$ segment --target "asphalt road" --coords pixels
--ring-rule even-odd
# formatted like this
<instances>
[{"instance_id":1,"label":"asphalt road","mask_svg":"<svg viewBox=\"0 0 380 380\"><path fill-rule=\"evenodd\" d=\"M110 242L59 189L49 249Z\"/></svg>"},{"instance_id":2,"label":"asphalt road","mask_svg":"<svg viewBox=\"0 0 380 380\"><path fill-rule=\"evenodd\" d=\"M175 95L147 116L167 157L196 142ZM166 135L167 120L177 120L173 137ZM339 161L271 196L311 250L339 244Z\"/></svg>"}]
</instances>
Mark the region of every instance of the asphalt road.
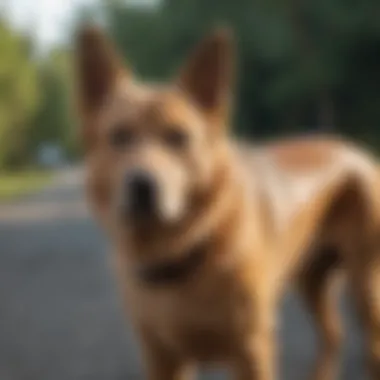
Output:
<instances>
[{"instance_id":1,"label":"asphalt road","mask_svg":"<svg viewBox=\"0 0 380 380\"><path fill-rule=\"evenodd\" d=\"M61 174L51 186L40 193L13 204L0 206L0 380L124 380L143 379L135 336L122 315L118 295L107 258L107 245L101 232L91 220L84 204L81 185L82 174L77 170L68 170ZM280 379L291 380L306 379L315 352L314 335L307 315L303 311L295 297L291 295L284 300L280 331ZM349 306L343 301L347 335L345 346L342 380L364 380L362 364L360 336L354 320L349 312ZM202 375L202 379L226 379L223 373L212 372Z\"/></svg>"}]
</instances>

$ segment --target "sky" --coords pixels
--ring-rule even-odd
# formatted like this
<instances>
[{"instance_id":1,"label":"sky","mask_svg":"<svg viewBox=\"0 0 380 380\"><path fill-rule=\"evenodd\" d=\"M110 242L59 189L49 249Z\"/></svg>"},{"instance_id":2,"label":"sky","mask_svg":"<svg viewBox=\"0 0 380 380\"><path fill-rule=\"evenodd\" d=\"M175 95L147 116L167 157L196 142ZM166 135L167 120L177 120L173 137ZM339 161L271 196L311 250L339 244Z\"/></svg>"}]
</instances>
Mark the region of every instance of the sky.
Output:
<instances>
[{"instance_id":1,"label":"sky","mask_svg":"<svg viewBox=\"0 0 380 380\"><path fill-rule=\"evenodd\" d=\"M11 21L18 27L32 32L37 39L38 43L41 47L47 47L61 40L64 36L65 27L78 6L95 4L96 0L2 0L4 3L5 10Z\"/></svg>"},{"instance_id":2,"label":"sky","mask_svg":"<svg viewBox=\"0 0 380 380\"><path fill-rule=\"evenodd\" d=\"M36 37L39 47L43 49L47 48L60 41L64 38L68 23L75 13L76 9L81 6L95 4L97 0L0 0L0 10L5 11L13 24L22 29L30 32ZM158 0L127 0L134 3L153 3Z\"/></svg>"}]
</instances>

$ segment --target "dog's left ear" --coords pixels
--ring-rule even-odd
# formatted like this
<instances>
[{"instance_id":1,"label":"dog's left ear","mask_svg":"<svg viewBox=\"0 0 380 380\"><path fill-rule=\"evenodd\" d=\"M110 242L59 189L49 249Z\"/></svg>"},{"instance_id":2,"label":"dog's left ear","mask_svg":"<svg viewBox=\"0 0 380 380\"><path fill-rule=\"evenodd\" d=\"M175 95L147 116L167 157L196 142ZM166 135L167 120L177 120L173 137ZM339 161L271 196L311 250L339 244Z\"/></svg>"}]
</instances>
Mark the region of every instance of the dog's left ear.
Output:
<instances>
[{"instance_id":1,"label":"dog's left ear","mask_svg":"<svg viewBox=\"0 0 380 380\"><path fill-rule=\"evenodd\" d=\"M110 40L106 36L98 27L91 25L86 25L77 33L75 51L75 66L77 78L78 94L81 110L86 113L95 111L100 107L106 96L116 84L118 77L123 73L125 76L127 70L123 66L122 62Z\"/></svg>"},{"instance_id":2,"label":"dog's left ear","mask_svg":"<svg viewBox=\"0 0 380 380\"><path fill-rule=\"evenodd\" d=\"M194 102L203 112L205 116L218 123L224 123L228 116L230 105L230 100L233 82L234 60L234 48L232 32L226 28L217 29L202 41L195 51L183 70L180 75L178 83L180 87Z\"/></svg>"}]
</instances>

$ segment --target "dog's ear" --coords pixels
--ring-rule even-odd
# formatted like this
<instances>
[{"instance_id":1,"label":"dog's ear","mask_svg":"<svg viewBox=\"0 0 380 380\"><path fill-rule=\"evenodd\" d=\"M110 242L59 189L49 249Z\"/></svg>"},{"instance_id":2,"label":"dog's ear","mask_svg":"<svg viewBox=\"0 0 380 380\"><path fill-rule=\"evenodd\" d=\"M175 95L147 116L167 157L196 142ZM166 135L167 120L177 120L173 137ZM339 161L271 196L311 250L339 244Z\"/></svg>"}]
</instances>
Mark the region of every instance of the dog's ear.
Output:
<instances>
[{"instance_id":1,"label":"dog's ear","mask_svg":"<svg viewBox=\"0 0 380 380\"><path fill-rule=\"evenodd\" d=\"M115 50L111 43L97 26L87 25L80 29L76 37L75 56L75 65L77 80L79 102L81 110L86 113L95 111L102 103L107 95L115 85L120 74L126 75L127 71L123 66L121 60Z\"/></svg>"},{"instance_id":2,"label":"dog's ear","mask_svg":"<svg viewBox=\"0 0 380 380\"><path fill-rule=\"evenodd\" d=\"M234 72L234 48L232 32L227 28L218 28L202 41L188 61L180 75L178 84L204 113L208 117L220 122L224 122L228 114L230 106L230 98L232 89Z\"/></svg>"}]
</instances>

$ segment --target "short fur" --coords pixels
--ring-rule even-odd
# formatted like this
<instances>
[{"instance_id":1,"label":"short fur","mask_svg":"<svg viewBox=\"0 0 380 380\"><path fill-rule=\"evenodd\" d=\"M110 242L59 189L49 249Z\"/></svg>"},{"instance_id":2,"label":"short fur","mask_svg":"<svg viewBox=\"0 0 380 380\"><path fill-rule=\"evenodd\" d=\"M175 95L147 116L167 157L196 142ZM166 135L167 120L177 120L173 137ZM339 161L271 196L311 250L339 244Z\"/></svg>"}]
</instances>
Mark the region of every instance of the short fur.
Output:
<instances>
[{"instance_id":1,"label":"short fur","mask_svg":"<svg viewBox=\"0 0 380 380\"><path fill-rule=\"evenodd\" d=\"M278 303L286 286L292 282L297 284L308 308L314 317L320 340L319 356L313 376L315 380L336 380L341 332L336 302L335 282L340 268L344 265L365 329L371 379L380 379L380 280L378 167L375 159L363 150L337 138L302 138L285 140L256 148L235 144L228 135L230 104L233 92L233 40L230 33L224 30L216 31L203 41L173 83L162 85L140 83L124 65L102 33L97 28L87 27L78 34L77 61L79 104L86 155L88 199L96 215L109 235L114 247L115 266L128 310L139 336L145 360L147 378L151 380L182 380L190 378L196 363L220 363L229 367L235 380L274 380L276 376L276 351L275 334ZM150 173L159 186L158 215L141 223L119 211L128 207L130 200L124 186L132 174L140 170ZM197 246L202 259L184 276L165 283L140 274L167 264L176 269L175 265L193 254ZM181 145L175 145L178 134L186 141ZM117 148L111 142L116 139Z\"/></svg>"}]
</instances>

